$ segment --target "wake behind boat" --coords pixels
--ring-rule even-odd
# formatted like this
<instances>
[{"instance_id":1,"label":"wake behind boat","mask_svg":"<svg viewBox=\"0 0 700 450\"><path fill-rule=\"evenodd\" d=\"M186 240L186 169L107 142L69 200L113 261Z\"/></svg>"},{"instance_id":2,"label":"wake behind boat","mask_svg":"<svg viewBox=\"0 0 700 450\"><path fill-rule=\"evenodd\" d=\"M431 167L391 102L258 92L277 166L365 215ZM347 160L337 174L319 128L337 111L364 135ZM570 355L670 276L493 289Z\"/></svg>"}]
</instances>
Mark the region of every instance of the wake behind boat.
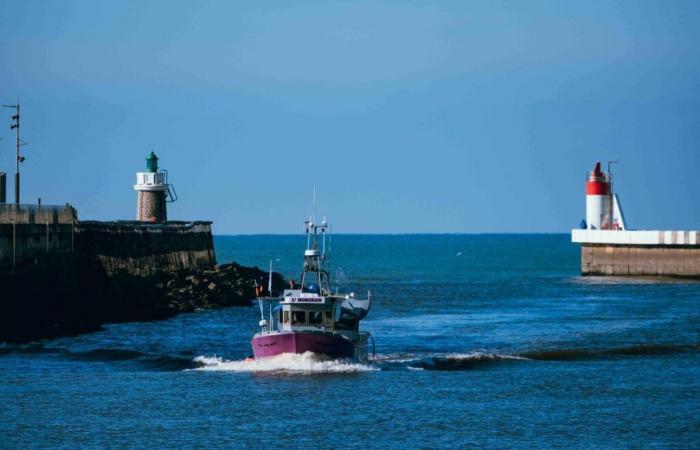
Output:
<instances>
[{"instance_id":1,"label":"wake behind boat","mask_svg":"<svg viewBox=\"0 0 700 450\"><path fill-rule=\"evenodd\" d=\"M256 359L274 356L285 353L301 354L310 352L333 359L351 359L362 362L367 360L367 349L370 339L374 348L373 340L370 334L359 330L359 323L368 313L371 303L371 295L368 291L367 299L356 299L354 293L342 294L331 292L330 277L328 267L330 263L330 239L329 226L324 219L319 226L311 220L306 222L307 248L304 254L304 264L300 284L284 291L282 297L258 298L261 316L260 324L261 330L253 336L252 343L253 351ZM329 233L329 253L326 252L326 233ZM319 234L321 238L321 247L319 250ZM264 318L266 308L268 319Z\"/></svg>"}]
</instances>

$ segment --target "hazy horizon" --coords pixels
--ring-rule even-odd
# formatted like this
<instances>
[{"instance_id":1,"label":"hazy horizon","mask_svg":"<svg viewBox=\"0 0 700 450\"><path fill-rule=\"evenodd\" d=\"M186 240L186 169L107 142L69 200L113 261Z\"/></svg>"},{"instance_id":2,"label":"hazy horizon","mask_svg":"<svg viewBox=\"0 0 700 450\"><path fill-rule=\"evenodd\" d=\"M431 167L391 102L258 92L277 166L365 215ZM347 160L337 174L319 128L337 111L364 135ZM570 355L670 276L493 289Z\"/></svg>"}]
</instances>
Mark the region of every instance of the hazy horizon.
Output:
<instances>
[{"instance_id":1,"label":"hazy horizon","mask_svg":"<svg viewBox=\"0 0 700 450\"><path fill-rule=\"evenodd\" d=\"M311 211L312 186L317 185L319 218L324 214L340 234L567 233L585 217L584 177L597 161L621 159L615 167L615 185L630 229L700 229L700 126L700 4L696 2L573 2L541 1L528 3L393 1L367 2L149 2L26 1L0 3L0 103L21 102L25 162L22 166L22 203L74 204L81 219L111 220L136 218L135 172L143 170L148 152L156 151L181 199L168 207L173 220L213 220L216 235L297 234ZM11 110L3 108L0 117L0 170L8 172L8 198L13 200L14 134L9 130Z\"/></svg>"},{"instance_id":2,"label":"hazy horizon","mask_svg":"<svg viewBox=\"0 0 700 450\"><path fill-rule=\"evenodd\" d=\"M334 236L353 236L358 235L369 236L373 235L378 236L403 236L424 235L428 236L457 235L555 235L568 236L569 232L533 232L529 233L521 232L433 232L417 233L413 232L381 233L360 233L346 232L344 233L333 233ZM226 234L215 233L212 235L220 237L251 236L251 237L258 236L286 236L291 237L298 236L305 237L304 231L297 233L248 233Z\"/></svg>"}]
</instances>

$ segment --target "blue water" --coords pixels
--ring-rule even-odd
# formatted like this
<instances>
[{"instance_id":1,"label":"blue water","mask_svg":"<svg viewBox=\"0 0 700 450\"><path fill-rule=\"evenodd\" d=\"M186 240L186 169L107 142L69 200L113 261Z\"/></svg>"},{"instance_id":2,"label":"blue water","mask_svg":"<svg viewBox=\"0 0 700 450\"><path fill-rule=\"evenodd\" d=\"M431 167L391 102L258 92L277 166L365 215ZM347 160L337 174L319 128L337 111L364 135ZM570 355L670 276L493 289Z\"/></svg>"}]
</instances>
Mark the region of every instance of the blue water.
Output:
<instances>
[{"instance_id":1,"label":"blue water","mask_svg":"<svg viewBox=\"0 0 700 450\"><path fill-rule=\"evenodd\" d=\"M341 235L333 237L333 272L340 287L360 294L371 288L375 303L362 326L376 338L377 356L369 365L321 361L309 357L291 358L266 365L242 361L251 353L249 341L260 317L257 308L248 307L181 315L168 321L109 325L101 332L21 346L0 345L0 447L218 447L235 448L288 447L359 447L594 448L607 447L700 448L700 283L578 277L579 251L565 235L428 235L382 236ZM240 236L215 238L218 259L265 267L272 258L275 269L293 278L297 275L305 242L304 236Z\"/></svg>"}]
</instances>

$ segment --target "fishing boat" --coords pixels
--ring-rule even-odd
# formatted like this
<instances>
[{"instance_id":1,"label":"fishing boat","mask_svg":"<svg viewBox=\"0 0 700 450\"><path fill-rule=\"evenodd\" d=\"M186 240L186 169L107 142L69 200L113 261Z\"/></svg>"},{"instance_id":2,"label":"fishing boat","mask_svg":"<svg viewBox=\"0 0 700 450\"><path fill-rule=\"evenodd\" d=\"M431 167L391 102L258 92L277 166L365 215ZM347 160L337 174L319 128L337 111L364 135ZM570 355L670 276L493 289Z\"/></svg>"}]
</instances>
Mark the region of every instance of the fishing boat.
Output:
<instances>
[{"instance_id":1,"label":"fishing boat","mask_svg":"<svg viewBox=\"0 0 700 450\"><path fill-rule=\"evenodd\" d=\"M374 341L370 334L359 329L360 322L368 313L371 303L371 293L367 291L367 299L357 299L354 293L340 294L337 288L332 293L330 277L330 264L331 236L329 226L324 218L320 225L311 219L305 222L307 245L304 255L303 270L298 284L291 283L290 289L285 289L281 297L258 297L261 319L259 323L260 331L255 334L251 342L255 359L271 357L285 353L300 354L310 352L331 359L350 359L361 362L366 361L370 342L374 354ZM272 292L271 277L272 269L270 263L270 279L267 292ZM326 252L326 238L328 234L328 252Z\"/></svg>"}]
</instances>

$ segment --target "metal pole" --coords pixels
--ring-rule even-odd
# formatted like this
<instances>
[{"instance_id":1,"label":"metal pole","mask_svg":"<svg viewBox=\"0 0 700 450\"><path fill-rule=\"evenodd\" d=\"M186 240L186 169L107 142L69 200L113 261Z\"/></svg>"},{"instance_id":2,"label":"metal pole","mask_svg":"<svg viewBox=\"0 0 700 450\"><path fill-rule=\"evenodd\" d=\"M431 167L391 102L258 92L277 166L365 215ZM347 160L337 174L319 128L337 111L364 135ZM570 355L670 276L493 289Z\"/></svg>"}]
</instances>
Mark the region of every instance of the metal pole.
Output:
<instances>
[{"instance_id":1,"label":"metal pole","mask_svg":"<svg viewBox=\"0 0 700 450\"><path fill-rule=\"evenodd\" d=\"M20 112L20 105L18 100L16 108L18 118L16 126L16 163L15 186L15 203L20 205L20 174L19 170L20 158L19 152L20 146L20 122L19 118Z\"/></svg>"},{"instance_id":2,"label":"metal pole","mask_svg":"<svg viewBox=\"0 0 700 450\"><path fill-rule=\"evenodd\" d=\"M49 222L47 219L46 224L46 252L49 253Z\"/></svg>"},{"instance_id":3,"label":"metal pole","mask_svg":"<svg viewBox=\"0 0 700 450\"><path fill-rule=\"evenodd\" d=\"M16 105L2 105L3 107L14 108L16 112L12 119L12 120L17 122L16 123L12 123L10 128L16 130L16 161L15 184L15 204L20 204L20 179L19 166L21 159L19 152L20 144L20 109L19 98Z\"/></svg>"},{"instance_id":4,"label":"metal pole","mask_svg":"<svg viewBox=\"0 0 700 450\"><path fill-rule=\"evenodd\" d=\"M6 176L5 172L0 172L0 204L5 204L6 202Z\"/></svg>"},{"instance_id":5,"label":"metal pole","mask_svg":"<svg viewBox=\"0 0 700 450\"><path fill-rule=\"evenodd\" d=\"M613 229L614 215L614 207L613 200L614 202L613 191L613 180L612 165L618 163L620 159L617 159L612 161L608 161L609 191L609 229Z\"/></svg>"},{"instance_id":6,"label":"metal pole","mask_svg":"<svg viewBox=\"0 0 700 450\"><path fill-rule=\"evenodd\" d=\"M314 185L313 188L313 215L314 213L313 219L314 227L316 224L316 185Z\"/></svg>"},{"instance_id":7,"label":"metal pole","mask_svg":"<svg viewBox=\"0 0 700 450\"><path fill-rule=\"evenodd\" d=\"M608 178L609 176L608 184L609 190L608 195L609 199L608 206L608 229L612 229L613 215L613 210L612 179L612 163L610 160L608 163Z\"/></svg>"},{"instance_id":8,"label":"metal pole","mask_svg":"<svg viewBox=\"0 0 700 450\"><path fill-rule=\"evenodd\" d=\"M17 267L16 266L16 214L15 217L15 221L13 221L13 268Z\"/></svg>"}]
</instances>

